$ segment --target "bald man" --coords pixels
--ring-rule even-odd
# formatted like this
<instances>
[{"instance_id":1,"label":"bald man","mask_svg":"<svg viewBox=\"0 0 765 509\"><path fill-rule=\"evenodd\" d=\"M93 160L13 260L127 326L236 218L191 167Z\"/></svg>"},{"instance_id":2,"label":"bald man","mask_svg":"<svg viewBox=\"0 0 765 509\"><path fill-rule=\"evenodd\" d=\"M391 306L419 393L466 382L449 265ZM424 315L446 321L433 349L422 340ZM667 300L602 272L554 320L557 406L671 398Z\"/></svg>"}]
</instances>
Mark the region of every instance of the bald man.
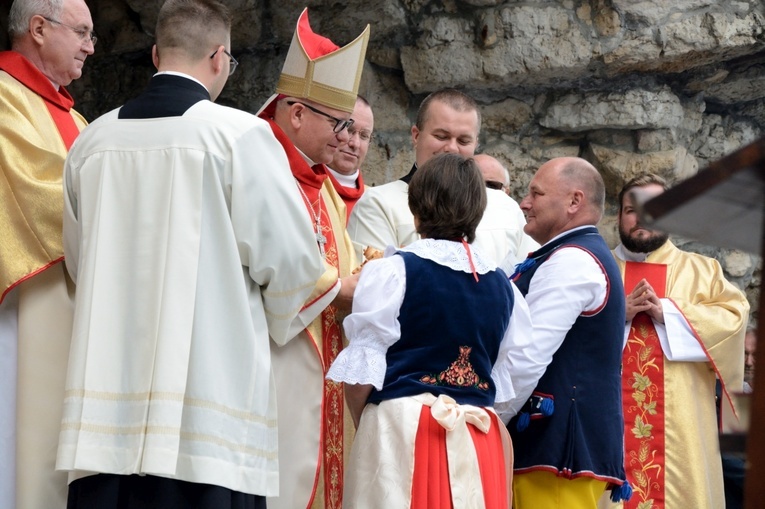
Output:
<instances>
[{"instance_id":1,"label":"bald man","mask_svg":"<svg viewBox=\"0 0 765 509\"><path fill-rule=\"evenodd\" d=\"M539 246L531 237L523 232L522 228L525 222L522 212L517 202L509 196L509 174L502 164L495 158L487 154L478 154L473 157L481 172L487 187L487 208L477 230L476 240L472 244L493 257L498 266L508 274L512 273L516 264L520 262L530 252L536 250ZM508 232L516 232L519 239L516 246L507 241Z\"/></svg>"},{"instance_id":2,"label":"bald man","mask_svg":"<svg viewBox=\"0 0 765 509\"><path fill-rule=\"evenodd\" d=\"M509 172L497 159L487 154L478 154L473 157L481 172L487 188L487 210L478 231L482 232L483 236L477 236L475 243L479 248L488 250L498 256L497 261L499 267L509 274L513 272L516 265L530 252L535 250L540 246L527 233L520 232L521 240L516 249L505 249L502 253L495 248L499 246L501 251L503 244L497 242L487 243L485 238L493 236L501 238L502 232L506 230L508 223L521 228L525 223L522 212L518 204L509 194Z\"/></svg>"},{"instance_id":3,"label":"bald man","mask_svg":"<svg viewBox=\"0 0 765 509\"><path fill-rule=\"evenodd\" d=\"M509 171L495 158L487 154L479 154L473 157L481 172L487 188L502 191L509 196L509 189L510 180Z\"/></svg>"},{"instance_id":4,"label":"bald man","mask_svg":"<svg viewBox=\"0 0 765 509\"><path fill-rule=\"evenodd\" d=\"M540 376L531 396L508 426L515 446L514 488L514 509L595 508L599 497L610 487L617 498L628 495L624 468L620 370L624 324L625 300L620 272L596 226L603 214L605 193L602 177L591 164L581 158L556 158L541 166L529 184L528 193L519 205L528 219L524 231L543 246L530 255L511 278L527 300L534 328L527 364L517 369L537 372ZM527 388L518 387L518 394L528 394Z\"/></svg>"}]
</instances>

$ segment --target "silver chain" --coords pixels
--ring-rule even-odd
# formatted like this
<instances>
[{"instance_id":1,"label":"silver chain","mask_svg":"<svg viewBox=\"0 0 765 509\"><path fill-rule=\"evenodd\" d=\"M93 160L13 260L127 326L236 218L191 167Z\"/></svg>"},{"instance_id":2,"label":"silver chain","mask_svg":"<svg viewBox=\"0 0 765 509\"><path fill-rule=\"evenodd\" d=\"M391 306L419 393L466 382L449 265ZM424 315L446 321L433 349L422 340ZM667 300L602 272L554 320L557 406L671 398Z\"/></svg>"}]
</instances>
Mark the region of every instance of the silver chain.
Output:
<instances>
[{"instance_id":1,"label":"silver chain","mask_svg":"<svg viewBox=\"0 0 765 509\"><path fill-rule=\"evenodd\" d=\"M295 179L297 186L307 205L311 215L314 220L315 225L314 227L316 240L319 246L320 252L323 258L325 255L325 244L328 242L322 231L321 218L321 201L322 203L321 191L319 191L318 200L318 213L315 212L313 206L304 190L297 179Z\"/></svg>"}]
</instances>

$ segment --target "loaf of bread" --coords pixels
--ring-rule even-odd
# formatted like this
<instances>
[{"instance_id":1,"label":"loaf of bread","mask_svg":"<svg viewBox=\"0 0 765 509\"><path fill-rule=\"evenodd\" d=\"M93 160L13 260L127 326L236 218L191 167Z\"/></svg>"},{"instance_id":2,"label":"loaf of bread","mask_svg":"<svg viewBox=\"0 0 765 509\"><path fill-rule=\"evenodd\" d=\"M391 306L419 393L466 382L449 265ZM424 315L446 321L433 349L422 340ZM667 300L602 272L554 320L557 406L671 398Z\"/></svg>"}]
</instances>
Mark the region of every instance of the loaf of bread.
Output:
<instances>
[{"instance_id":1,"label":"loaf of bread","mask_svg":"<svg viewBox=\"0 0 765 509\"><path fill-rule=\"evenodd\" d=\"M352 273L356 274L360 272L365 264L369 261L383 257L383 251L370 247L372 246L368 246L363 250L364 260L361 265L356 268Z\"/></svg>"}]
</instances>

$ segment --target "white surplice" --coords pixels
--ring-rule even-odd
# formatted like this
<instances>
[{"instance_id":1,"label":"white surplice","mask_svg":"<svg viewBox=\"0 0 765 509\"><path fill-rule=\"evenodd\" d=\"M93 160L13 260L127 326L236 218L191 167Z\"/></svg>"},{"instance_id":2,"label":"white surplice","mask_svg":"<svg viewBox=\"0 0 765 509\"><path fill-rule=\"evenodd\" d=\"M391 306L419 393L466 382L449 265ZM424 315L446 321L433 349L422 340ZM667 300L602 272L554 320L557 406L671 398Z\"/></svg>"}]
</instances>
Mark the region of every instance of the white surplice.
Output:
<instances>
[{"instance_id":1,"label":"white surplice","mask_svg":"<svg viewBox=\"0 0 765 509\"><path fill-rule=\"evenodd\" d=\"M380 186L368 187L353 209L348 224L348 232L354 245L358 259L363 260L363 250L368 246L383 251L387 246L404 247L419 239L414 224L414 218L408 206L408 184L399 180ZM507 272L507 268L525 259L529 252L538 249L539 245L524 232L525 218L517 202L499 190L487 189L487 205L483 216L476 230L476 237L473 245L480 249L487 258Z\"/></svg>"},{"instance_id":2,"label":"white surplice","mask_svg":"<svg viewBox=\"0 0 765 509\"><path fill-rule=\"evenodd\" d=\"M181 116L141 120L118 120L116 110L95 121L77 140L66 162L64 236L67 266L77 285L75 317L57 468L73 471L71 479L95 472L154 475L193 482L212 484L249 494L274 495L278 493L277 428L274 385L269 352L269 334L278 345L288 342L296 317L323 271L314 234L284 153L265 121L243 112L201 100Z\"/></svg>"}]
</instances>

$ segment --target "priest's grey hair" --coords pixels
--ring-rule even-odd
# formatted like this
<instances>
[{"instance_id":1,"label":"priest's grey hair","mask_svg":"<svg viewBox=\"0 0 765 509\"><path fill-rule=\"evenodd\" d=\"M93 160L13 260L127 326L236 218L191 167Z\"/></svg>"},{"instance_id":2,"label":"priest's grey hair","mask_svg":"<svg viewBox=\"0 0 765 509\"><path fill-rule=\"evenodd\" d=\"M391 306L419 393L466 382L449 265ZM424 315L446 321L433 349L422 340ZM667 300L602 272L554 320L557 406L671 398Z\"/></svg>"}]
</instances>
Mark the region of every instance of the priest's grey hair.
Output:
<instances>
[{"instance_id":1,"label":"priest's grey hair","mask_svg":"<svg viewBox=\"0 0 765 509\"><path fill-rule=\"evenodd\" d=\"M40 15L47 18L58 20L63 13L64 0L14 0L9 13L8 28L8 32L12 40L22 36L29 31L29 24L32 17L36 15Z\"/></svg>"}]
</instances>

